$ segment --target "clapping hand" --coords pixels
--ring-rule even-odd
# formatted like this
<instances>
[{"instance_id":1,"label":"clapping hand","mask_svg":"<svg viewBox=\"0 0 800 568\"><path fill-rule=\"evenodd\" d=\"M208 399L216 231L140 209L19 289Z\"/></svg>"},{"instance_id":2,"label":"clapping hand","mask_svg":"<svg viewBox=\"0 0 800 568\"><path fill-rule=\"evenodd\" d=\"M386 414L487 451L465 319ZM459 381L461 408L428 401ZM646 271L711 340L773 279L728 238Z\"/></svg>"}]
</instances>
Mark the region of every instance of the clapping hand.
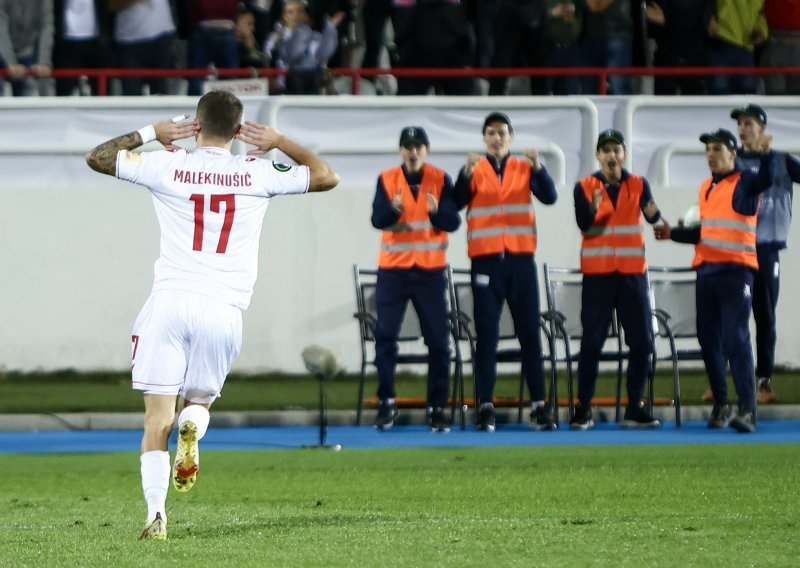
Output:
<instances>
[{"instance_id":1,"label":"clapping hand","mask_svg":"<svg viewBox=\"0 0 800 568\"><path fill-rule=\"evenodd\" d=\"M428 193L427 196L428 205L429 211L429 215L435 215L438 211L438 201L434 195Z\"/></svg>"},{"instance_id":2,"label":"clapping hand","mask_svg":"<svg viewBox=\"0 0 800 568\"><path fill-rule=\"evenodd\" d=\"M653 226L654 234L656 240L669 240L671 235L671 228L669 224L666 220L662 218L660 222Z\"/></svg>"},{"instance_id":3,"label":"clapping hand","mask_svg":"<svg viewBox=\"0 0 800 568\"><path fill-rule=\"evenodd\" d=\"M477 164L480 159L480 155L476 153L468 153L464 173L467 177L471 176Z\"/></svg>"},{"instance_id":4,"label":"clapping hand","mask_svg":"<svg viewBox=\"0 0 800 568\"><path fill-rule=\"evenodd\" d=\"M542 167L539 156L539 152L535 149L526 149L523 153L530 163L532 170L537 172L541 170Z\"/></svg>"}]
</instances>

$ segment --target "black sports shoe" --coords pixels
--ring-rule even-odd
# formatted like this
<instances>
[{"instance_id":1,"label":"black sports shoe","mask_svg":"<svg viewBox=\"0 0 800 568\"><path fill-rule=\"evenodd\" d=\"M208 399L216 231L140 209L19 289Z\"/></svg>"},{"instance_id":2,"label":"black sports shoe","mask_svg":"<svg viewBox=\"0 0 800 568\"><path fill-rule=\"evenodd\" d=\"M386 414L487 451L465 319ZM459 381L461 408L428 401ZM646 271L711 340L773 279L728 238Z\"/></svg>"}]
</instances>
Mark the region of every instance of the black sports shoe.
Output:
<instances>
[{"instance_id":1,"label":"black sports shoe","mask_svg":"<svg viewBox=\"0 0 800 568\"><path fill-rule=\"evenodd\" d=\"M622 426L628 428L656 428L660 426L660 421L653 417L642 404L634 406L628 406L625 412Z\"/></svg>"},{"instance_id":2,"label":"black sports shoe","mask_svg":"<svg viewBox=\"0 0 800 568\"><path fill-rule=\"evenodd\" d=\"M379 405L377 415L374 424L377 429L386 430L392 427L395 419L398 415L398 411L396 403L392 402L390 403L384 400L382 400Z\"/></svg>"},{"instance_id":3,"label":"black sports shoe","mask_svg":"<svg viewBox=\"0 0 800 568\"><path fill-rule=\"evenodd\" d=\"M743 412L741 410L730 420L729 425L737 431L741 433L751 433L755 431L756 427L755 425L753 412L749 411Z\"/></svg>"},{"instance_id":4,"label":"black sports shoe","mask_svg":"<svg viewBox=\"0 0 800 568\"><path fill-rule=\"evenodd\" d=\"M589 405L583 406L585 405L579 403L575 408L575 413L570 423L570 428L576 430L587 430L594 427L594 423L591 406Z\"/></svg>"},{"instance_id":5,"label":"black sports shoe","mask_svg":"<svg viewBox=\"0 0 800 568\"><path fill-rule=\"evenodd\" d=\"M720 404L715 402L713 406L710 418L708 422L708 429L718 429L727 427L730 423L733 417L733 411L730 404Z\"/></svg>"},{"instance_id":6,"label":"black sports shoe","mask_svg":"<svg viewBox=\"0 0 800 568\"><path fill-rule=\"evenodd\" d=\"M483 403L479 406L476 428L478 430L492 432L495 430L495 410L493 403L487 402L488 403Z\"/></svg>"},{"instance_id":7,"label":"black sports shoe","mask_svg":"<svg viewBox=\"0 0 800 568\"><path fill-rule=\"evenodd\" d=\"M433 407L428 414L427 419L429 429L433 432L450 432L451 425L449 420L446 416L445 410L441 407Z\"/></svg>"},{"instance_id":8,"label":"black sports shoe","mask_svg":"<svg viewBox=\"0 0 800 568\"><path fill-rule=\"evenodd\" d=\"M530 417L530 427L534 430L538 431L545 430L557 430L557 425L554 418L552 409L549 404L545 404L540 406L531 412Z\"/></svg>"}]
</instances>

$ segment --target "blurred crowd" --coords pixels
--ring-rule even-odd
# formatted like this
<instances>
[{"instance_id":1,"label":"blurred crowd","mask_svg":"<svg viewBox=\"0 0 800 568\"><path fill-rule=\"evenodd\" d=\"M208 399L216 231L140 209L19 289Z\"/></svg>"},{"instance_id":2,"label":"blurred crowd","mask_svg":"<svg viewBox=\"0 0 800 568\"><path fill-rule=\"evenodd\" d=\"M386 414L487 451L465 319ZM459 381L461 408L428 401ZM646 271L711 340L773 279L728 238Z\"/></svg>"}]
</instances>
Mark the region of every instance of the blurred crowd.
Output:
<instances>
[{"instance_id":1,"label":"blurred crowd","mask_svg":"<svg viewBox=\"0 0 800 568\"><path fill-rule=\"evenodd\" d=\"M582 67L607 68L641 66L668 67L800 67L800 0L181 0L0 0L0 63L8 72L0 91L15 95L46 94L68 95L96 93L92 80L73 78L51 79L52 69L99 68L207 69L212 77L216 68L281 68L287 72L271 81L271 93L310 94L349 92L343 76L335 82L331 70L338 68L449 68ZM394 77L385 73L364 82L367 91L382 94L560 94L595 94L604 90L610 94L650 92L657 94L790 94L800 92L800 74L657 76L648 87L640 77L610 74L607 85L600 85L597 76L563 75L531 78L488 76L484 78ZM120 95L202 93L204 78L192 78L180 85L175 79L126 77L120 81Z\"/></svg>"}]
</instances>

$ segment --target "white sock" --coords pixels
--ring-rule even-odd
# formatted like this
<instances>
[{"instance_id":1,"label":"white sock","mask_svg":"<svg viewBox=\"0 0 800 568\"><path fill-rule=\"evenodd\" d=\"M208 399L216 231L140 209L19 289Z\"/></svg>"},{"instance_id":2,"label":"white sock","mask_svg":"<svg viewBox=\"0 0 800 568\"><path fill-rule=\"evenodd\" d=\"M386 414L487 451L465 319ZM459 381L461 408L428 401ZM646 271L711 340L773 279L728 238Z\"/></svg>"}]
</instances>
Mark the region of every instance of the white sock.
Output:
<instances>
[{"instance_id":1,"label":"white sock","mask_svg":"<svg viewBox=\"0 0 800 568\"><path fill-rule=\"evenodd\" d=\"M539 408L543 407L545 405L545 401L543 400L539 400L541 401L533 401L531 404L531 411L535 411Z\"/></svg>"},{"instance_id":2,"label":"white sock","mask_svg":"<svg viewBox=\"0 0 800 568\"><path fill-rule=\"evenodd\" d=\"M170 456L168 451L149 451L140 455L142 486L144 495L148 508L147 522L154 520L157 513L161 513L162 520L167 521L165 506L171 471Z\"/></svg>"},{"instance_id":3,"label":"white sock","mask_svg":"<svg viewBox=\"0 0 800 568\"><path fill-rule=\"evenodd\" d=\"M180 428L183 423L187 421L193 422L197 426L198 441L203 438L207 430L209 424L210 416L209 410L200 405L193 405L186 406L181 412L178 419L178 428Z\"/></svg>"}]
</instances>

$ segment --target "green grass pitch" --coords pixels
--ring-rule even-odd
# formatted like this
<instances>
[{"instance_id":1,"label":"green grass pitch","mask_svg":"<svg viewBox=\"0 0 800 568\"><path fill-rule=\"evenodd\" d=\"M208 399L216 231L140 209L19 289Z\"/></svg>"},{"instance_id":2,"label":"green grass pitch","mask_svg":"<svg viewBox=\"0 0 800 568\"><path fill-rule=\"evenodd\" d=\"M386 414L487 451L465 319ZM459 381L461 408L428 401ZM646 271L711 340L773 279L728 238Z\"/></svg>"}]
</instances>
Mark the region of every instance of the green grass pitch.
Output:
<instances>
[{"instance_id":1,"label":"green grass pitch","mask_svg":"<svg viewBox=\"0 0 800 568\"><path fill-rule=\"evenodd\" d=\"M135 452L79 455L0 455L0 566L33 566L451 566L796 566L800 557L799 444L749 445L584 447L544 447L365 450L210 451L202 454L199 482L189 494L169 493L167 542L138 542L146 511L141 494L138 457Z\"/></svg>"}]
</instances>

